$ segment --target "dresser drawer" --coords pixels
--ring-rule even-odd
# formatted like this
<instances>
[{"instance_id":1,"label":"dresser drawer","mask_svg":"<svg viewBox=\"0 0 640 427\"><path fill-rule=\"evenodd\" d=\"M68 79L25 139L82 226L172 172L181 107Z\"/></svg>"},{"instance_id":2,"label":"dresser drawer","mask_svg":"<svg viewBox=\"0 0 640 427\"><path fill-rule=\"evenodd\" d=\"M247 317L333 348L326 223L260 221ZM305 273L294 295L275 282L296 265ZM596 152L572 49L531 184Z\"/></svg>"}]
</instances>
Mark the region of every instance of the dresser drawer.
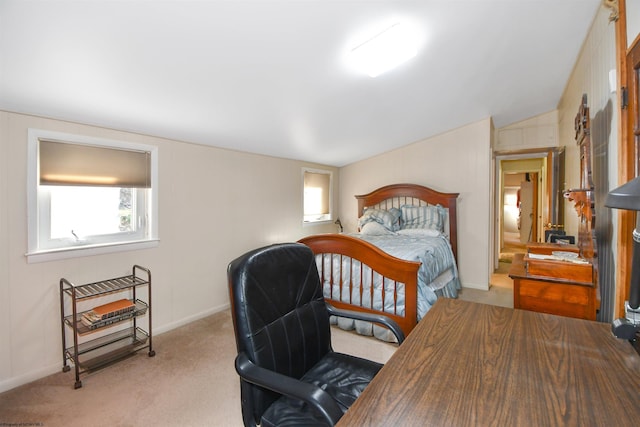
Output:
<instances>
[{"instance_id":1,"label":"dresser drawer","mask_svg":"<svg viewBox=\"0 0 640 427\"><path fill-rule=\"evenodd\" d=\"M576 285L533 279L514 279L514 308L519 308L534 311L592 320L595 320L596 311L595 306L595 289L590 286Z\"/></svg>"}]
</instances>

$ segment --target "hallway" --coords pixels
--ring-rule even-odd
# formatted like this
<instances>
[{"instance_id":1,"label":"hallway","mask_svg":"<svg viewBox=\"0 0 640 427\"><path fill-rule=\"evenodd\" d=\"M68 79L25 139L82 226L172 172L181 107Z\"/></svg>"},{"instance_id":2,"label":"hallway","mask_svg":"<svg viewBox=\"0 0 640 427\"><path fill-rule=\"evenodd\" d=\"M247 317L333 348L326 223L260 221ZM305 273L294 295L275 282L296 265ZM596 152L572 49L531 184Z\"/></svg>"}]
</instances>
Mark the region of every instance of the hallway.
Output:
<instances>
[{"instance_id":1,"label":"hallway","mask_svg":"<svg viewBox=\"0 0 640 427\"><path fill-rule=\"evenodd\" d=\"M476 289L466 288L461 291L459 297L464 300L505 307L513 308L513 280L508 276L508 272L511 266L511 262L515 253L526 253L526 245L520 243L518 234L512 233L505 233L504 244L500 254L500 259L498 267L491 275L489 290L487 291Z\"/></svg>"},{"instance_id":2,"label":"hallway","mask_svg":"<svg viewBox=\"0 0 640 427\"><path fill-rule=\"evenodd\" d=\"M503 246L500 252L500 261L509 263L512 261L514 253L526 253L526 244L520 243L520 237L519 233L514 233L504 232L503 239Z\"/></svg>"}]
</instances>

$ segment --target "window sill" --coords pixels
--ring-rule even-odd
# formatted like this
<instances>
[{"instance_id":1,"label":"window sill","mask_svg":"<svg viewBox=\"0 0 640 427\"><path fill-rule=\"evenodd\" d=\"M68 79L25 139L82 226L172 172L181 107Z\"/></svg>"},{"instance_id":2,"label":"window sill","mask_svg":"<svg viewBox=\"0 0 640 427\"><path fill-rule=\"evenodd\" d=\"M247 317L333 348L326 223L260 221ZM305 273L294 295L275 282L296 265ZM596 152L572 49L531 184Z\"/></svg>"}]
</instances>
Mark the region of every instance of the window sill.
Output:
<instances>
[{"instance_id":1,"label":"window sill","mask_svg":"<svg viewBox=\"0 0 640 427\"><path fill-rule=\"evenodd\" d=\"M25 255L29 264L34 263L53 261L57 260L81 257L97 255L117 252L147 249L159 246L159 239L151 239L149 240L121 243L112 243L108 244L73 247L30 252Z\"/></svg>"},{"instance_id":2,"label":"window sill","mask_svg":"<svg viewBox=\"0 0 640 427\"><path fill-rule=\"evenodd\" d=\"M321 225L332 224L333 222L333 220L319 220L315 221L303 221L303 227L316 226Z\"/></svg>"}]
</instances>

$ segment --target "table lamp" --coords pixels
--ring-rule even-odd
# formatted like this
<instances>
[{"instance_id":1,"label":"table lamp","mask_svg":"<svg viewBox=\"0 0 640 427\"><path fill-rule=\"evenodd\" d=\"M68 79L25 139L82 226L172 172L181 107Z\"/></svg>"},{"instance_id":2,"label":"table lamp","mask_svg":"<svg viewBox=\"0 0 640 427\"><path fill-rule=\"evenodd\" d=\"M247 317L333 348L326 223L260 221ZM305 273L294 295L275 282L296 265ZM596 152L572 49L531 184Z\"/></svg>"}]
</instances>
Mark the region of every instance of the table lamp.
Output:
<instances>
[{"instance_id":1,"label":"table lamp","mask_svg":"<svg viewBox=\"0 0 640 427\"><path fill-rule=\"evenodd\" d=\"M613 320L612 331L616 337L633 341L637 339L637 334L640 329L640 230L640 213L636 220L636 226L633 232L633 242L631 274L629 300L625 302L625 317ZM640 177L637 177L632 180L608 193L605 202L605 206L613 208L629 210L640 211Z\"/></svg>"}]
</instances>

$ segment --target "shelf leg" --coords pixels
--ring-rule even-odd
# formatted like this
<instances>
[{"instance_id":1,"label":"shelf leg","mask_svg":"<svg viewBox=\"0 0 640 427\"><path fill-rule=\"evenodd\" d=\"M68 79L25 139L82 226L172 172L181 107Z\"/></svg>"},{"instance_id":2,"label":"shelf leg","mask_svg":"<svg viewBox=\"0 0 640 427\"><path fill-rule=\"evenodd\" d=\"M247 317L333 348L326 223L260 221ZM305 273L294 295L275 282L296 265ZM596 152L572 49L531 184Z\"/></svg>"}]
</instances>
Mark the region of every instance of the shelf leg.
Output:
<instances>
[{"instance_id":1,"label":"shelf leg","mask_svg":"<svg viewBox=\"0 0 640 427\"><path fill-rule=\"evenodd\" d=\"M76 323L78 319L77 309L76 290L74 287L72 290L72 321L74 325L74 331L73 335L74 347L73 361L75 368L75 379L76 381L74 385L75 389L79 388L83 385L80 380L79 353L78 344L78 336Z\"/></svg>"},{"instance_id":2,"label":"shelf leg","mask_svg":"<svg viewBox=\"0 0 640 427\"><path fill-rule=\"evenodd\" d=\"M70 369L69 365L67 364L67 360L65 351L66 347L66 335L64 317L65 313L64 308L64 281L62 278L59 283L60 287L60 302L61 324L62 358L63 362L63 366L62 371L67 373Z\"/></svg>"}]
</instances>

